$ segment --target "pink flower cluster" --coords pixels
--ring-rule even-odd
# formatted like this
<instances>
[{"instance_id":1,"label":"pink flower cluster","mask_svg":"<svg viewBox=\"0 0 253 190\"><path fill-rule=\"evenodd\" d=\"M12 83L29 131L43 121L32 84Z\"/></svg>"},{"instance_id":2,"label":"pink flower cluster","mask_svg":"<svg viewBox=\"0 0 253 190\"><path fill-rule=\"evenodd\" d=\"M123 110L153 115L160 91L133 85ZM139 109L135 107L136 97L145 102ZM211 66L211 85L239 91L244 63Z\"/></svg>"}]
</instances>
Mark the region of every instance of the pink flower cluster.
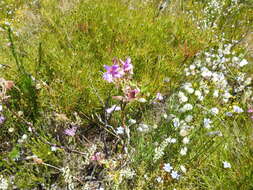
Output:
<instances>
[{"instance_id":1,"label":"pink flower cluster","mask_svg":"<svg viewBox=\"0 0 253 190\"><path fill-rule=\"evenodd\" d=\"M104 159L104 154L100 152L96 152L91 158L92 161L98 161L98 162Z\"/></svg>"},{"instance_id":2,"label":"pink flower cluster","mask_svg":"<svg viewBox=\"0 0 253 190\"><path fill-rule=\"evenodd\" d=\"M129 58L127 58L125 62L120 59L119 61L115 59L113 60L114 64L112 66L104 65L104 67L106 70L106 71L103 75L104 80L108 81L109 83L114 82L118 79L122 78L129 75L133 74L133 65L131 63L131 59Z\"/></svg>"},{"instance_id":3,"label":"pink flower cluster","mask_svg":"<svg viewBox=\"0 0 253 190\"><path fill-rule=\"evenodd\" d=\"M115 59L113 61L113 65L111 66L106 65L103 67L107 70L106 71L103 75L103 79L110 83L115 83L117 87L121 87L120 88L124 94L124 96L115 96L112 98L126 102L128 102L136 99L138 94L140 93L140 89L134 85L132 81L131 80L131 76L133 73L133 66L131 63L131 59L129 58L127 58L125 62L120 59L119 60Z\"/></svg>"},{"instance_id":4,"label":"pink flower cluster","mask_svg":"<svg viewBox=\"0 0 253 190\"><path fill-rule=\"evenodd\" d=\"M131 101L137 98L137 96L140 92L140 89L139 88L135 88L127 86L124 90L125 98L126 101Z\"/></svg>"},{"instance_id":5,"label":"pink flower cluster","mask_svg":"<svg viewBox=\"0 0 253 190\"><path fill-rule=\"evenodd\" d=\"M253 113L253 109L251 107L249 110L248 108L248 113L252 113L251 114ZM253 119L253 115L251 115L251 119Z\"/></svg>"}]
</instances>

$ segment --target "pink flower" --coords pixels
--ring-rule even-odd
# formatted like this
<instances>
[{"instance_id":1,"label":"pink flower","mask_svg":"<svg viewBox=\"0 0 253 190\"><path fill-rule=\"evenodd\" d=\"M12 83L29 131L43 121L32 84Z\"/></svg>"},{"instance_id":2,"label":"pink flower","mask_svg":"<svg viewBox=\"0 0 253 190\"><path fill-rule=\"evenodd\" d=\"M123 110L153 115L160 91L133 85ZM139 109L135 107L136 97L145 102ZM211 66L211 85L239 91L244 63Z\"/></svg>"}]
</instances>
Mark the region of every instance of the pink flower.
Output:
<instances>
[{"instance_id":1,"label":"pink flower","mask_svg":"<svg viewBox=\"0 0 253 190\"><path fill-rule=\"evenodd\" d=\"M131 63L131 58L127 58L125 62L124 63L121 59L120 61L123 66L123 68L124 72L128 73L133 74L133 65Z\"/></svg>"},{"instance_id":2,"label":"pink flower","mask_svg":"<svg viewBox=\"0 0 253 190\"><path fill-rule=\"evenodd\" d=\"M251 107L249 110L248 108L248 113L253 113L253 109Z\"/></svg>"},{"instance_id":3,"label":"pink flower","mask_svg":"<svg viewBox=\"0 0 253 190\"><path fill-rule=\"evenodd\" d=\"M64 131L64 135L65 134L69 136L73 136L71 137L75 136L77 129L77 127L75 126L71 127L73 128L69 128Z\"/></svg>"},{"instance_id":4,"label":"pink flower","mask_svg":"<svg viewBox=\"0 0 253 190\"><path fill-rule=\"evenodd\" d=\"M115 64L111 66L105 65L104 66L105 70L106 68L106 73L104 73L103 77L105 81L106 79L109 83L114 81L114 79L119 78L120 78L124 75L124 71L122 69L118 64Z\"/></svg>"},{"instance_id":5,"label":"pink flower","mask_svg":"<svg viewBox=\"0 0 253 190\"><path fill-rule=\"evenodd\" d=\"M103 75L103 79L109 82L109 83L113 82L113 78L111 74L109 73L104 73Z\"/></svg>"},{"instance_id":6,"label":"pink flower","mask_svg":"<svg viewBox=\"0 0 253 190\"><path fill-rule=\"evenodd\" d=\"M133 65L131 63L131 59L129 58L127 58L125 62L121 60L117 61L117 59L113 59L113 64L112 66L104 65L104 67L106 70L106 71L103 75L103 79L109 82L109 83L114 82L115 79L119 79L126 75L127 74L133 74ZM119 63L120 61L120 65Z\"/></svg>"},{"instance_id":7,"label":"pink flower","mask_svg":"<svg viewBox=\"0 0 253 190\"><path fill-rule=\"evenodd\" d=\"M103 153L99 152L96 152L91 158L92 161L98 161L102 160L104 156Z\"/></svg>"},{"instance_id":8,"label":"pink flower","mask_svg":"<svg viewBox=\"0 0 253 190\"><path fill-rule=\"evenodd\" d=\"M140 93L140 89L138 88L132 89L129 87L128 86L125 92L127 101L130 101L136 99L138 94Z\"/></svg>"}]
</instances>

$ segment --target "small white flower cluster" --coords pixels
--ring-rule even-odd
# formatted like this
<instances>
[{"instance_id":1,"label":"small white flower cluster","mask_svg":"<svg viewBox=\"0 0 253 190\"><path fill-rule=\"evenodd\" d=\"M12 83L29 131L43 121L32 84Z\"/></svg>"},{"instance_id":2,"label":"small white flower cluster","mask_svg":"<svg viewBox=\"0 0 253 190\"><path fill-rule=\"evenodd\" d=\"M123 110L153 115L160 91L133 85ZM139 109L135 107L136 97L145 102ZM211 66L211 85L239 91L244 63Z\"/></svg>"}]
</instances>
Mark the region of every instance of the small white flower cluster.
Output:
<instances>
[{"instance_id":1,"label":"small white flower cluster","mask_svg":"<svg viewBox=\"0 0 253 190\"><path fill-rule=\"evenodd\" d=\"M173 113L168 115L166 119L171 125L175 132L182 143L182 146L178 150L178 154L182 156L189 154L188 151L189 144L192 139L191 133L197 126L204 127L204 134L211 137L216 136L223 137L223 135L218 124L220 116L232 117L235 114L241 114L245 112L240 106L234 103L235 98L239 103L241 96L251 97L252 95L251 78L247 78L245 73L241 71L249 62L240 55L237 56L236 52L232 50L233 45L230 42L217 48L213 48L207 51L198 54L192 64L187 67L184 71L186 76L189 80L183 83L180 87L168 100L169 104L168 110ZM159 147L155 148L155 152L154 161L156 161L164 155L164 151L170 141L164 140ZM177 171L172 171L173 167L169 164L165 164L163 169L167 172L170 173L173 179L179 179L179 175ZM224 168L229 168L232 166L228 163L224 161ZM184 166L181 173L185 173ZM217 107L218 103L223 107ZM230 110L225 113L224 110ZM190 149L194 151L194 147Z\"/></svg>"},{"instance_id":2,"label":"small white flower cluster","mask_svg":"<svg viewBox=\"0 0 253 190\"><path fill-rule=\"evenodd\" d=\"M196 15L193 14L193 11L187 11L188 15L197 23L198 27L198 29L206 30L207 29L213 29L217 28L219 21L219 19L225 17L223 16L227 16L232 12L237 10L237 12L239 8L242 7L242 2L241 4L236 0L231 0L229 5L226 1L218 0L208 0L210 1L206 1L206 3L203 9L202 10L202 18L200 18ZM196 4L197 7L199 3L203 3L201 2L196 1L193 3ZM232 25L231 27L233 28L236 26ZM225 9L223 8L226 7Z\"/></svg>"},{"instance_id":3,"label":"small white flower cluster","mask_svg":"<svg viewBox=\"0 0 253 190\"><path fill-rule=\"evenodd\" d=\"M0 176L0 189L5 190L7 190L9 185L7 178L6 180L1 174Z\"/></svg>"},{"instance_id":4,"label":"small white flower cluster","mask_svg":"<svg viewBox=\"0 0 253 190\"><path fill-rule=\"evenodd\" d=\"M90 164L90 160L92 156L96 153L97 149L97 145L96 144L92 144L88 149L86 153L85 151L86 154L83 156L84 160L84 165L86 165Z\"/></svg>"},{"instance_id":5,"label":"small white flower cluster","mask_svg":"<svg viewBox=\"0 0 253 190\"><path fill-rule=\"evenodd\" d=\"M20 144L25 142L27 140L28 136L29 135L26 134L22 135L22 136L19 140L18 138L18 143L20 143Z\"/></svg>"},{"instance_id":6,"label":"small white flower cluster","mask_svg":"<svg viewBox=\"0 0 253 190\"><path fill-rule=\"evenodd\" d=\"M119 134L124 134L125 133L125 129L124 128L120 126L120 127L117 128L116 133Z\"/></svg>"},{"instance_id":7,"label":"small white flower cluster","mask_svg":"<svg viewBox=\"0 0 253 190\"><path fill-rule=\"evenodd\" d=\"M73 178L74 177L70 174L70 170L68 166L65 166L67 167L61 169L63 174L64 180L68 187L68 189L73 190L75 189Z\"/></svg>"},{"instance_id":8,"label":"small white flower cluster","mask_svg":"<svg viewBox=\"0 0 253 190\"><path fill-rule=\"evenodd\" d=\"M153 160L155 162L158 160L164 155L164 151L165 149L168 145L168 144L172 143L172 144L176 143L176 139L174 138L169 137L167 138L161 143L159 147L155 148L155 154Z\"/></svg>"},{"instance_id":9,"label":"small white flower cluster","mask_svg":"<svg viewBox=\"0 0 253 190\"><path fill-rule=\"evenodd\" d=\"M134 179L132 178L136 175L135 171L128 167L127 168L120 170L120 174L119 179L120 183L123 179Z\"/></svg>"},{"instance_id":10,"label":"small white flower cluster","mask_svg":"<svg viewBox=\"0 0 253 190\"><path fill-rule=\"evenodd\" d=\"M176 130L179 130L179 134L182 138L183 136L182 143L185 145L189 144L191 138L187 137L190 133L191 130L195 128L194 127L189 125L189 123L191 123L193 119L193 116L191 115L186 115L185 119L183 120L181 120L174 115L172 113L169 117L171 118L173 125ZM182 148L181 148L179 153L183 156L185 156L187 154L188 150L189 149L185 146ZM165 141L166 143L166 140Z\"/></svg>"},{"instance_id":11,"label":"small white flower cluster","mask_svg":"<svg viewBox=\"0 0 253 190\"><path fill-rule=\"evenodd\" d=\"M146 124L139 124L139 127L137 129L138 131L144 133L149 131L150 130L150 126L149 126Z\"/></svg>"},{"instance_id":12,"label":"small white flower cluster","mask_svg":"<svg viewBox=\"0 0 253 190\"><path fill-rule=\"evenodd\" d=\"M186 76L194 76L199 79L199 89L195 90L194 94L200 102L204 100L204 95L208 95L212 88L213 90L213 97L221 99L225 104L232 98L232 94L235 94L243 91L247 91L247 96L252 95L252 87L250 87L252 80L249 76L247 79L245 72L237 71L249 63L247 60L243 58L243 55L236 56L236 52L231 50L233 45L234 44L228 43L220 46L217 50L213 48L206 52L198 54L196 59L192 65L185 69ZM179 102L187 102L188 98L183 92L179 92ZM193 93L193 88L189 85L187 85L187 90ZM183 86L185 90L185 83Z\"/></svg>"}]
</instances>

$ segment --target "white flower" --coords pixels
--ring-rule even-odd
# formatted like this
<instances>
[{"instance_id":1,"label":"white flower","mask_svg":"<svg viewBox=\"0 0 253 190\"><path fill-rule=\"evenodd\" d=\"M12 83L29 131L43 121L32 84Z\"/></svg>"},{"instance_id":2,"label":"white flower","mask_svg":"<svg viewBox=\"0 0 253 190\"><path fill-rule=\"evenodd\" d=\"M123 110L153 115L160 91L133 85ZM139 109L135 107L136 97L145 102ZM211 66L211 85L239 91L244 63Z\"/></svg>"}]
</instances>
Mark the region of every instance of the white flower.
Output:
<instances>
[{"instance_id":1,"label":"white flower","mask_svg":"<svg viewBox=\"0 0 253 190\"><path fill-rule=\"evenodd\" d=\"M201 96L202 96L202 95L201 91L197 90L196 90L194 94L198 97Z\"/></svg>"},{"instance_id":2,"label":"white flower","mask_svg":"<svg viewBox=\"0 0 253 190\"><path fill-rule=\"evenodd\" d=\"M239 58L237 57L233 57L232 60L233 63L235 63L239 61Z\"/></svg>"},{"instance_id":3,"label":"white flower","mask_svg":"<svg viewBox=\"0 0 253 190\"><path fill-rule=\"evenodd\" d=\"M109 114L113 112L114 111L118 111L122 109L118 106L114 105L110 108L106 109L106 112Z\"/></svg>"},{"instance_id":4,"label":"white flower","mask_svg":"<svg viewBox=\"0 0 253 190\"><path fill-rule=\"evenodd\" d=\"M203 90L205 95L206 93L206 96L209 92L209 88L206 84L202 86L200 86Z\"/></svg>"},{"instance_id":5,"label":"white flower","mask_svg":"<svg viewBox=\"0 0 253 190\"><path fill-rule=\"evenodd\" d=\"M236 78L237 82L239 83L244 81L245 79L245 73L239 73L237 77Z\"/></svg>"},{"instance_id":6,"label":"white flower","mask_svg":"<svg viewBox=\"0 0 253 190\"><path fill-rule=\"evenodd\" d=\"M179 99L180 103L183 103L188 101L188 97L187 96L186 97L184 93L180 91L178 94Z\"/></svg>"},{"instance_id":7,"label":"white flower","mask_svg":"<svg viewBox=\"0 0 253 190\"><path fill-rule=\"evenodd\" d=\"M204 98L202 95L201 91L197 90L196 90L194 94L195 94L200 101L202 101Z\"/></svg>"},{"instance_id":8,"label":"white flower","mask_svg":"<svg viewBox=\"0 0 253 190\"><path fill-rule=\"evenodd\" d=\"M18 116L22 116L24 114L23 111L19 111L17 112Z\"/></svg>"},{"instance_id":9,"label":"white flower","mask_svg":"<svg viewBox=\"0 0 253 190\"><path fill-rule=\"evenodd\" d=\"M212 76L212 72L210 71L205 67L204 67L202 68L201 69L201 76L206 79L208 79Z\"/></svg>"},{"instance_id":10,"label":"white flower","mask_svg":"<svg viewBox=\"0 0 253 190\"><path fill-rule=\"evenodd\" d=\"M222 99L224 103L227 103L229 100L230 99L224 98Z\"/></svg>"},{"instance_id":11,"label":"white flower","mask_svg":"<svg viewBox=\"0 0 253 190\"><path fill-rule=\"evenodd\" d=\"M212 127L210 124L212 124L212 123L211 119L207 118L204 118L203 124L204 122L204 127L208 129Z\"/></svg>"},{"instance_id":12,"label":"white flower","mask_svg":"<svg viewBox=\"0 0 253 190\"><path fill-rule=\"evenodd\" d=\"M187 136L189 134L189 130L186 129L188 128L184 128L182 129L181 129L179 134L183 137Z\"/></svg>"},{"instance_id":13,"label":"white flower","mask_svg":"<svg viewBox=\"0 0 253 190\"><path fill-rule=\"evenodd\" d=\"M201 61L200 60L196 60L195 63L196 66L199 67L202 65Z\"/></svg>"},{"instance_id":14,"label":"white flower","mask_svg":"<svg viewBox=\"0 0 253 190\"><path fill-rule=\"evenodd\" d=\"M182 141L184 145L185 144L188 144L190 140L188 137L184 137Z\"/></svg>"},{"instance_id":15,"label":"white flower","mask_svg":"<svg viewBox=\"0 0 253 190\"><path fill-rule=\"evenodd\" d=\"M169 114L168 118L167 119L167 120L171 120L176 117L174 114Z\"/></svg>"},{"instance_id":16,"label":"white flower","mask_svg":"<svg viewBox=\"0 0 253 190\"><path fill-rule=\"evenodd\" d=\"M187 147L185 147L180 150L180 154L183 156L187 154L187 149L188 151Z\"/></svg>"},{"instance_id":17,"label":"white flower","mask_svg":"<svg viewBox=\"0 0 253 190\"><path fill-rule=\"evenodd\" d=\"M169 173L173 168L168 162L166 165L165 163L163 169L167 172Z\"/></svg>"},{"instance_id":18,"label":"white flower","mask_svg":"<svg viewBox=\"0 0 253 190\"><path fill-rule=\"evenodd\" d=\"M14 132L14 127L13 129L12 127L8 129L9 134L10 133Z\"/></svg>"},{"instance_id":19,"label":"white flower","mask_svg":"<svg viewBox=\"0 0 253 190\"><path fill-rule=\"evenodd\" d=\"M187 115L185 119L185 121L189 123L190 122L193 120L193 116L191 115Z\"/></svg>"},{"instance_id":20,"label":"white flower","mask_svg":"<svg viewBox=\"0 0 253 190\"><path fill-rule=\"evenodd\" d=\"M142 103L144 103L148 101L144 98L139 98L138 101Z\"/></svg>"},{"instance_id":21,"label":"white flower","mask_svg":"<svg viewBox=\"0 0 253 190\"><path fill-rule=\"evenodd\" d=\"M213 93L213 97L216 97L216 99L219 95L219 90L215 90Z\"/></svg>"},{"instance_id":22,"label":"white flower","mask_svg":"<svg viewBox=\"0 0 253 190\"><path fill-rule=\"evenodd\" d=\"M139 128L138 126L137 131L142 132L143 132L143 130L140 126Z\"/></svg>"},{"instance_id":23,"label":"white flower","mask_svg":"<svg viewBox=\"0 0 253 190\"><path fill-rule=\"evenodd\" d=\"M207 57L206 60L207 63L210 63L211 62L211 58L209 57Z\"/></svg>"},{"instance_id":24,"label":"white flower","mask_svg":"<svg viewBox=\"0 0 253 190\"><path fill-rule=\"evenodd\" d=\"M157 123L156 125L155 123L152 127L154 128L152 129L157 129L158 127Z\"/></svg>"},{"instance_id":25,"label":"white flower","mask_svg":"<svg viewBox=\"0 0 253 190\"><path fill-rule=\"evenodd\" d=\"M184 165L180 165L180 168L183 173L186 173L187 170Z\"/></svg>"},{"instance_id":26,"label":"white flower","mask_svg":"<svg viewBox=\"0 0 253 190\"><path fill-rule=\"evenodd\" d=\"M168 143L172 143L172 144L176 143L176 139L174 138L172 138L170 137L164 140Z\"/></svg>"},{"instance_id":27,"label":"white flower","mask_svg":"<svg viewBox=\"0 0 253 190\"><path fill-rule=\"evenodd\" d=\"M118 126L116 133L119 134L124 134L124 130L126 130L124 128L120 126L119 128Z\"/></svg>"},{"instance_id":28,"label":"white flower","mask_svg":"<svg viewBox=\"0 0 253 190\"><path fill-rule=\"evenodd\" d=\"M148 132L149 130L149 126L145 124L139 124L139 127L136 129L140 132Z\"/></svg>"},{"instance_id":29,"label":"white flower","mask_svg":"<svg viewBox=\"0 0 253 190\"><path fill-rule=\"evenodd\" d=\"M231 164L229 162L225 161L223 161L223 167L226 168L231 168Z\"/></svg>"},{"instance_id":30,"label":"white flower","mask_svg":"<svg viewBox=\"0 0 253 190\"><path fill-rule=\"evenodd\" d=\"M167 119L168 117L169 116L165 113L162 115L164 119Z\"/></svg>"},{"instance_id":31,"label":"white flower","mask_svg":"<svg viewBox=\"0 0 253 190\"><path fill-rule=\"evenodd\" d=\"M226 116L231 117L233 116L233 113L231 112L226 112L226 114L225 112Z\"/></svg>"},{"instance_id":32,"label":"white flower","mask_svg":"<svg viewBox=\"0 0 253 190\"><path fill-rule=\"evenodd\" d=\"M157 93L156 98L156 100L161 101L163 100L163 97L161 93Z\"/></svg>"},{"instance_id":33,"label":"white flower","mask_svg":"<svg viewBox=\"0 0 253 190\"><path fill-rule=\"evenodd\" d=\"M180 126L180 122L179 118L175 118L171 121L173 122L173 126L176 128Z\"/></svg>"},{"instance_id":34,"label":"white flower","mask_svg":"<svg viewBox=\"0 0 253 190\"><path fill-rule=\"evenodd\" d=\"M181 112L185 112L193 109L193 106L190 104L185 104L180 110Z\"/></svg>"},{"instance_id":35,"label":"white flower","mask_svg":"<svg viewBox=\"0 0 253 190\"><path fill-rule=\"evenodd\" d=\"M224 51L224 54L228 55L231 54L230 49L232 47L228 46L224 49L223 53Z\"/></svg>"},{"instance_id":36,"label":"white flower","mask_svg":"<svg viewBox=\"0 0 253 190\"><path fill-rule=\"evenodd\" d=\"M211 114L216 115L219 113L219 109L215 107L210 109Z\"/></svg>"},{"instance_id":37,"label":"white flower","mask_svg":"<svg viewBox=\"0 0 253 190\"><path fill-rule=\"evenodd\" d=\"M55 152L56 150L57 152L57 147L55 146L51 146L51 151Z\"/></svg>"},{"instance_id":38,"label":"white flower","mask_svg":"<svg viewBox=\"0 0 253 190\"><path fill-rule=\"evenodd\" d=\"M192 94L194 91L193 87L192 89L192 84L190 83L185 83L183 86L183 88L187 93Z\"/></svg>"},{"instance_id":39,"label":"white flower","mask_svg":"<svg viewBox=\"0 0 253 190\"><path fill-rule=\"evenodd\" d=\"M25 134L21 137L23 139L21 140L26 140L28 136Z\"/></svg>"},{"instance_id":40,"label":"white flower","mask_svg":"<svg viewBox=\"0 0 253 190\"><path fill-rule=\"evenodd\" d=\"M192 70L193 70L197 67L196 66L192 64L193 65L190 65L189 69Z\"/></svg>"},{"instance_id":41,"label":"white flower","mask_svg":"<svg viewBox=\"0 0 253 190\"><path fill-rule=\"evenodd\" d=\"M233 108L234 112L239 113L245 112L243 110L243 109L238 106L235 106L234 104Z\"/></svg>"},{"instance_id":42,"label":"white flower","mask_svg":"<svg viewBox=\"0 0 253 190\"><path fill-rule=\"evenodd\" d=\"M9 22L5 21L4 23L5 25L10 26L12 24Z\"/></svg>"},{"instance_id":43,"label":"white flower","mask_svg":"<svg viewBox=\"0 0 253 190\"><path fill-rule=\"evenodd\" d=\"M186 68L184 70L186 76L189 76L190 74L189 70L190 69Z\"/></svg>"},{"instance_id":44,"label":"white flower","mask_svg":"<svg viewBox=\"0 0 253 190\"><path fill-rule=\"evenodd\" d=\"M3 107L0 103L0 112L3 111Z\"/></svg>"},{"instance_id":45,"label":"white flower","mask_svg":"<svg viewBox=\"0 0 253 190\"><path fill-rule=\"evenodd\" d=\"M229 98L233 97L232 96L227 90L223 95L223 100L226 104L229 100Z\"/></svg>"},{"instance_id":46,"label":"white flower","mask_svg":"<svg viewBox=\"0 0 253 190\"><path fill-rule=\"evenodd\" d=\"M163 181L161 177L160 176L156 178L156 180L158 183L162 183Z\"/></svg>"},{"instance_id":47,"label":"white flower","mask_svg":"<svg viewBox=\"0 0 253 190\"><path fill-rule=\"evenodd\" d=\"M222 137L223 136L221 132L219 131L213 131L206 134L209 136L215 136L216 135Z\"/></svg>"},{"instance_id":48,"label":"white flower","mask_svg":"<svg viewBox=\"0 0 253 190\"><path fill-rule=\"evenodd\" d=\"M192 94L194 91L194 89L190 87L186 87L188 88L185 88L186 92L189 92L187 93Z\"/></svg>"},{"instance_id":49,"label":"white flower","mask_svg":"<svg viewBox=\"0 0 253 190\"><path fill-rule=\"evenodd\" d=\"M168 83L169 81L170 83L170 78L166 77L164 78L164 82Z\"/></svg>"},{"instance_id":50,"label":"white flower","mask_svg":"<svg viewBox=\"0 0 253 190\"><path fill-rule=\"evenodd\" d=\"M131 179L136 175L135 171L129 168L125 168L125 169L120 170L120 175L121 177L125 177L127 179Z\"/></svg>"},{"instance_id":51,"label":"white flower","mask_svg":"<svg viewBox=\"0 0 253 190\"><path fill-rule=\"evenodd\" d=\"M246 86L251 84L252 80L253 79L249 77L245 80L247 81L244 81L244 85L246 85Z\"/></svg>"},{"instance_id":52,"label":"white flower","mask_svg":"<svg viewBox=\"0 0 253 190\"><path fill-rule=\"evenodd\" d=\"M129 119L129 124L136 124L136 120L132 119Z\"/></svg>"},{"instance_id":53,"label":"white flower","mask_svg":"<svg viewBox=\"0 0 253 190\"><path fill-rule=\"evenodd\" d=\"M248 64L248 61L245 59L243 59L239 64L240 67L242 67Z\"/></svg>"},{"instance_id":54,"label":"white flower","mask_svg":"<svg viewBox=\"0 0 253 190\"><path fill-rule=\"evenodd\" d=\"M178 180L180 176L177 171L172 170L174 171L171 172L171 176L173 179L177 179Z\"/></svg>"},{"instance_id":55,"label":"white flower","mask_svg":"<svg viewBox=\"0 0 253 190\"><path fill-rule=\"evenodd\" d=\"M223 94L223 96L224 98L229 99L232 95L227 91Z\"/></svg>"}]
</instances>

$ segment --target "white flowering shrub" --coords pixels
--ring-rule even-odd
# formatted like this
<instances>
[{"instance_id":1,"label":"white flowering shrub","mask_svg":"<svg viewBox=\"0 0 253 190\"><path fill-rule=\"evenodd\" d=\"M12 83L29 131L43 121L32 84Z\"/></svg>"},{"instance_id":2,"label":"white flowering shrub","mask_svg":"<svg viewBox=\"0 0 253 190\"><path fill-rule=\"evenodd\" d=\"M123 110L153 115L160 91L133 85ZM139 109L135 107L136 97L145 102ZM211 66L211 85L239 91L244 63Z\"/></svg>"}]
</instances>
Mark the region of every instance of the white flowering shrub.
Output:
<instances>
[{"instance_id":1,"label":"white flowering shrub","mask_svg":"<svg viewBox=\"0 0 253 190\"><path fill-rule=\"evenodd\" d=\"M163 167L162 170L155 180L161 184L166 183L166 178L168 177L173 180L183 180L191 168L186 167L194 163L203 161L209 157L217 150L222 149L226 152L229 152L228 143L231 135L235 135L233 131L239 128L243 128L249 118L248 111L250 114L253 101L252 96L252 79L247 73L245 68L249 63L245 57L242 50L235 48L234 44L221 42L218 47L211 48L197 54L191 64L184 69L184 81L166 101L167 108L165 116L158 125L159 127L152 132L154 145L147 143L146 146L153 146L151 162L156 165L160 163ZM221 157L219 164L226 168L232 168L231 164L227 161L223 161Z\"/></svg>"}]
</instances>

